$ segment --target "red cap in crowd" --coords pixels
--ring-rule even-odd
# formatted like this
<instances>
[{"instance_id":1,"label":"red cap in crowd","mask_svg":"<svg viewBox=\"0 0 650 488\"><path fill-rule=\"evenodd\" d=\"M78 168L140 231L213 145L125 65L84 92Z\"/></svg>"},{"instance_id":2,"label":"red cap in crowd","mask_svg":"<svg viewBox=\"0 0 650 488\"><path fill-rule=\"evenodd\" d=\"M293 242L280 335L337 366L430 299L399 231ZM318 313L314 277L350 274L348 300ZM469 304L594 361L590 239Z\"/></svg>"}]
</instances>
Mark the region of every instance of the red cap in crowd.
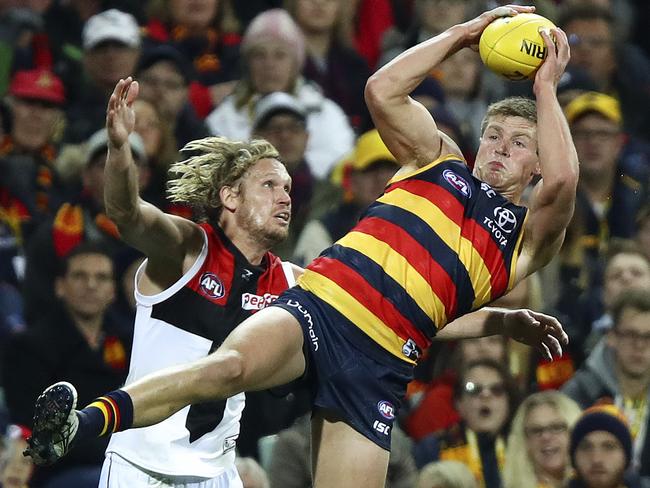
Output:
<instances>
[{"instance_id":1,"label":"red cap in crowd","mask_svg":"<svg viewBox=\"0 0 650 488\"><path fill-rule=\"evenodd\" d=\"M41 69L17 71L13 77L9 89L9 93L15 97L46 101L59 105L65 104L65 92L63 83L55 74L47 70Z\"/></svg>"}]
</instances>

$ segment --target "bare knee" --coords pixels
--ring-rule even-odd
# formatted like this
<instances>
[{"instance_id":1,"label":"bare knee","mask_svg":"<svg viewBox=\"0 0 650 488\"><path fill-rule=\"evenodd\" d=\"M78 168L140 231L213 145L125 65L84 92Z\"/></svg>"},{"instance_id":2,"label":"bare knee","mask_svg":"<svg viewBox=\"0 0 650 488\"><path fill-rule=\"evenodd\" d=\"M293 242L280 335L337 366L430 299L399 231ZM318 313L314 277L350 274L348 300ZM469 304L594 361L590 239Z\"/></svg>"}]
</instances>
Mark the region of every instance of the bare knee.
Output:
<instances>
[{"instance_id":1,"label":"bare knee","mask_svg":"<svg viewBox=\"0 0 650 488\"><path fill-rule=\"evenodd\" d=\"M234 350L221 351L219 350L206 357L200 368L198 378L200 389L202 392L202 401L207 401L227 398L245 390L244 374L245 368L245 364L244 355L238 351Z\"/></svg>"}]
</instances>

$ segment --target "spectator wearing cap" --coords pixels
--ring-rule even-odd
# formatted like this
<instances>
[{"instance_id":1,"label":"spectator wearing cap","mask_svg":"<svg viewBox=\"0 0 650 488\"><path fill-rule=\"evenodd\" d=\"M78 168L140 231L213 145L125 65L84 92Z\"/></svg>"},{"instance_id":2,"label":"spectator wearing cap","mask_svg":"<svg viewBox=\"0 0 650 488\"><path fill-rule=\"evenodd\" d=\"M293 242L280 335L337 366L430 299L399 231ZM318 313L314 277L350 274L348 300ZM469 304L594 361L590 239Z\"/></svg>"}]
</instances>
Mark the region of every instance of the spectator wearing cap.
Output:
<instances>
[{"instance_id":1,"label":"spectator wearing cap","mask_svg":"<svg viewBox=\"0 0 650 488\"><path fill-rule=\"evenodd\" d=\"M292 205L292 214L290 230L290 234L287 240L274 249L275 253L287 259L291 256L298 236L304 227L314 192L315 182L306 159L305 153L309 136L307 129L307 112L304 106L292 95L282 92L274 92L263 97L257 105L253 123L253 137L260 137L269 141L276 148L292 179L291 197Z\"/></svg>"},{"instance_id":2,"label":"spectator wearing cap","mask_svg":"<svg viewBox=\"0 0 650 488\"><path fill-rule=\"evenodd\" d=\"M79 404L87 404L104 390L121 386L126 378L130 353L130 335L124 332L107 315L107 311L115 296L114 266L110 254L101 246L86 242L67 255L56 278L54 308L39 311L38 317L25 332L16 335L9 341L3 363L3 381L11 422L32 426L33 403L40 390L62 378L78 384ZM89 488L98 486L100 472L108 439L95 439L78 446L77 450L56 466L38 469L35 473L33 486Z\"/></svg>"},{"instance_id":3,"label":"spectator wearing cap","mask_svg":"<svg viewBox=\"0 0 650 488\"><path fill-rule=\"evenodd\" d=\"M577 311L575 305L578 295L586 291L593 291L602 284L602 259L611 237L630 238L634 235L636 214L647 197L650 168L643 154L626 152L626 137L623 131L621 110L617 100L603 93L587 92L575 98L564 108L581 165L581 173L577 191L576 208L560 257L560 271L563 288L557 308L571 317Z\"/></svg>"},{"instance_id":4,"label":"spectator wearing cap","mask_svg":"<svg viewBox=\"0 0 650 488\"><path fill-rule=\"evenodd\" d=\"M319 179L325 178L337 161L352 149L354 142L354 133L343 110L332 100L324 96L316 85L306 81L301 74L305 59L305 41L302 32L287 12L281 9L270 9L257 16L251 23L245 33L241 44L243 72L234 92L230 95L210 114L206 120L211 133L237 140L247 140L251 135L255 106L263 96L275 91L283 91L294 95L303 105L307 111L307 129L310 135L306 153L312 174Z\"/></svg>"},{"instance_id":5,"label":"spectator wearing cap","mask_svg":"<svg viewBox=\"0 0 650 488\"><path fill-rule=\"evenodd\" d=\"M53 164L58 148L53 142L55 132L61 125L63 113L61 108L66 100L62 81L52 73L45 70L17 71L12 80L7 101L10 109L8 114L11 130L0 139L0 238L0 283L10 283L16 287L22 277L24 245L37 225L56 209L62 198L63 188Z\"/></svg>"},{"instance_id":6,"label":"spectator wearing cap","mask_svg":"<svg viewBox=\"0 0 650 488\"><path fill-rule=\"evenodd\" d=\"M163 44L149 48L143 52L137 66L135 77L140 84L140 91L141 99L148 101L157 107L163 122L172 132L175 138L175 146L179 150L191 141L205 137L209 134L207 127L197 115L189 100L189 88L193 78L194 69L185 56L173 46Z\"/></svg>"},{"instance_id":7,"label":"spectator wearing cap","mask_svg":"<svg viewBox=\"0 0 650 488\"><path fill-rule=\"evenodd\" d=\"M622 410L629 422L629 427L634 441L630 456L633 470L650 481L650 382L650 286L643 289L631 289L619 295L612 311L613 325L604 338L595 348L581 368L576 373L562 388L563 392L574 399L584 408L607 400L612 401Z\"/></svg>"},{"instance_id":8,"label":"spectator wearing cap","mask_svg":"<svg viewBox=\"0 0 650 488\"><path fill-rule=\"evenodd\" d=\"M318 84L326 96L336 102L346 113L357 133L365 132L372 127L369 113L365 104L363 95L366 82L371 72L365 59L355 51L347 24L353 12L348 2L337 0L326 2L307 0L284 0L284 6L294 19L303 32L306 42L306 57L303 73L306 78Z\"/></svg>"},{"instance_id":9,"label":"spectator wearing cap","mask_svg":"<svg viewBox=\"0 0 650 488\"><path fill-rule=\"evenodd\" d=\"M639 48L624 41L627 33L618 30L611 6L583 0L582 1L566 2L566 6L560 13L557 24L567 34L571 49L571 57L569 68L576 67L584 69L596 84L597 91L617 97L621 105L622 125L627 133L650 142L650 61Z\"/></svg>"},{"instance_id":10,"label":"spectator wearing cap","mask_svg":"<svg viewBox=\"0 0 650 488\"><path fill-rule=\"evenodd\" d=\"M54 282L64 258L79 244L90 241L99 243L111 253L115 253L124 248L125 244L121 241L116 226L105 214L104 199L104 165L106 160L108 139L106 129L99 129L86 143L86 164L82 171L82 189L76 196L63 203L54 213L53 218L41 224L27 247L26 254L27 262L24 281L25 313L28 319L52 307L54 295ZM140 136L134 133L130 136L129 140L134 159L139 166L140 187L143 188L148 183L149 173L144 145Z\"/></svg>"},{"instance_id":11,"label":"spectator wearing cap","mask_svg":"<svg viewBox=\"0 0 650 488\"><path fill-rule=\"evenodd\" d=\"M346 192L342 201L330 211L321 217L308 222L299 237L294 252L294 261L301 263L308 263L319 255L321 251L346 234L356 223L362 212L383 193L385 186L398 169L397 161L382 141L378 131L374 129L363 134L358 138L355 149L350 158L342 163L343 181Z\"/></svg>"},{"instance_id":12,"label":"spectator wearing cap","mask_svg":"<svg viewBox=\"0 0 650 488\"><path fill-rule=\"evenodd\" d=\"M84 25L82 36L83 50L83 81L74 100L68 108L67 115L69 123L65 135L66 142L79 143L85 140L105 124L105 109L110 95L115 85L121 78L125 78L133 74L140 54L141 39L139 26L131 14L115 9L108 9L89 18Z\"/></svg>"},{"instance_id":13,"label":"spectator wearing cap","mask_svg":"<svg viewBox=\"0 0 650 488\"><path fill-rule=\"evenodd\" d=\"M626 470L630 464L632 455L632 440L626 418L619 409L612 405L600 405L588 409L584 412L575 425L572 432L570 446L571 460L575 470L575 478L569 482L569 488L641 488L641 484L632 474L626 475Z\"/></svg>"},{"instance_id":14,"label":"spectator wearing cap","mask_svg":"<svg viewBox=\"0 0 650 488\"><path fill-rule=\"evenodd\" d=\"M239 75L239 48L241 41L238 24L228 15L227 0L205 0L198 2L191 0L151 0L148 11L149 21L146 27L145 45L165 44L173 47L192 65L194 76L189 87L189 99L197 114L202 119L231 92Z\"/></svg>"}]
</instances>

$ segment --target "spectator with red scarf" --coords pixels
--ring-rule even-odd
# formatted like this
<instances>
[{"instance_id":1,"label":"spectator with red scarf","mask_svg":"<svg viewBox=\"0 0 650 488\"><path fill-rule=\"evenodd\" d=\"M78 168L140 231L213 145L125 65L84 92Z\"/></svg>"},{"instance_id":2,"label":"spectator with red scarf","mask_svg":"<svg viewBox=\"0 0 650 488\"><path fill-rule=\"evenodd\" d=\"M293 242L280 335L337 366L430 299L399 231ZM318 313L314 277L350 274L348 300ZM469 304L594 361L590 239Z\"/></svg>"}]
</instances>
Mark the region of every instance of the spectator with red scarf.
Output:
<instances>
[{"instance_id":1,"label":"spectator with red scarf","mask_svg":"<svg viewBox=\"0 0 650 488\"><path fill-rule=\"evenodd\" d=\"M154 0L149 3L149 22L146 27L145 48L149 48L146 44L169 44L181 53L191 64L196 74L196 78L190 85L190 100L199 117L204 118L231 91L238 76L240 34L224 26L225 0L212 0L201 2L194 2L189 6L189 0Z\"/></svg>"}]
</instances>

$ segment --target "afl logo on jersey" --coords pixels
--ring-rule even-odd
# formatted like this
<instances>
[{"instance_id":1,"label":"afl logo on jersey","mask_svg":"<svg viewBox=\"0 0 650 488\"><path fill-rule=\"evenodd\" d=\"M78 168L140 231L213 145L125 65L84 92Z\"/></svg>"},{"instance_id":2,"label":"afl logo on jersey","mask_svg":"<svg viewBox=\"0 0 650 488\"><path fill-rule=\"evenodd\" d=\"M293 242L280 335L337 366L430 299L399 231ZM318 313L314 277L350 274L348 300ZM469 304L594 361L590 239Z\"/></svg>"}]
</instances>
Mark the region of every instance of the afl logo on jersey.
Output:
<instances>
[{"instance_id":1,"label":"afl logo on jersey","mask_svg":"<svg viewBox=\"0 0 650 488\"><path fill-rule=\"evenodd\" d=\"M377 407L379 412L385 419L389 420L393 420L395 417L395 410L393 406L390 402L386 401L379 401Z\"/></svg>"},{"instance_id":2,"label":"afl logo on jersey","mask_svg":"<svg viewBox=\"0 0 650 488\"><path fill-rule=\"evenodd\" d=\"M213 273L207 272L201 276L200 283L200 287L202 292L209 297L214 299L218 299L223 297L225 293L225 289L223 284L219 277Z\"/></svg>"},{"instance_id":3,"label":"afl logo on jersey","mask_svg":"<svg viewBox=\"0 0 650 488\"><path fill-rule=\"evenodd\" d=\"M451 170L445 169L442 174L446 181L455 189L466 197L468 198L471 197L471 188L466 180Z\"/></svg>"}]
</instances>

